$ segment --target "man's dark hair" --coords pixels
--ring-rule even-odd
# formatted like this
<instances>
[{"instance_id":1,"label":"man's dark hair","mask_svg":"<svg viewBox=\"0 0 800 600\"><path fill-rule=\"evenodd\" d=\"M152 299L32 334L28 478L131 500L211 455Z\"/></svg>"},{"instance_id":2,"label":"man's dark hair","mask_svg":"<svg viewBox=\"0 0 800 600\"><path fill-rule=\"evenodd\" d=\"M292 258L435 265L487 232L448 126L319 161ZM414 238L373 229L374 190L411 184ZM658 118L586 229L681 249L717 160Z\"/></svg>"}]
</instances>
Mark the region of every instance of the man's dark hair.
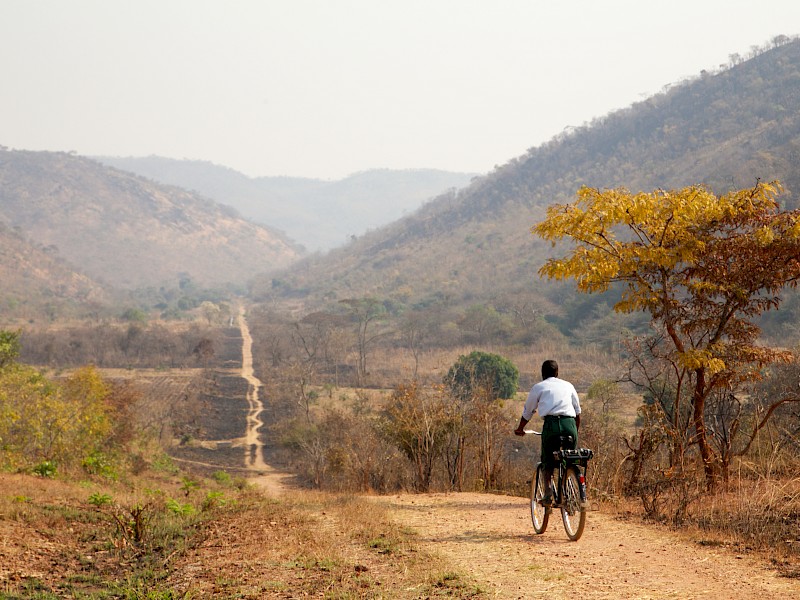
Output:
<instances>
[{"instance_id":1,"label":"man's dark hair","mask_svg":"<svg viewBox=\"0 0 800 600\"><path fill-rule=\"evenodd\" d=\"M542 365L541 372L542 370L542 380L552 377L558 377L558 363L554 360L546 360Z\"/></svg>"}]
</instances>

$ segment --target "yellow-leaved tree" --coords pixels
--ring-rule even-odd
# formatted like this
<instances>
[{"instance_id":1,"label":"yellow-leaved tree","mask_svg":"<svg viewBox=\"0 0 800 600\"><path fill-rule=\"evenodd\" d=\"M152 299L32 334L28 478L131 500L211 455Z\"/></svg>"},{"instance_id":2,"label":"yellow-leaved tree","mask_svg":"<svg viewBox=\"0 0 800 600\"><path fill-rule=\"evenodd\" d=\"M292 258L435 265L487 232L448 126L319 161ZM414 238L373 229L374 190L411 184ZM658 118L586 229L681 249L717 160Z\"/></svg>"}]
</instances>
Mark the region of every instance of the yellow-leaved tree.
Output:
<instances>
[{"instance_id":1,"label":"yellow-leaved tree","mask_svg":"<svg viewBox=\"0 0 800 600\"><path fill-rule=\"evenodd\" d=\"M0 331L0 341L9 342L7 355L0 365L0 468L29 469L46 461L68 469L81 464L85 467L87 459L96 459L98 454L105 450L114 426L114 408L109 404L110 388L95 368L90 366L79 369L61 382L50 381L34 368L17 363L18 333Z\"/></svg>"},{"instance_id":2,"label":"yellow-leaved tree","mask_svg":"<svg viewBox=\"0 0 800 600\"><path fill-rule=\"evenodd\" d=\"M613 284L621 284L625 290L615 309L622 312L646 311L650 316L654 334L640 343L633 370L652 391L658 388L664 412L679 440L672 446L673 462L682 461L687 448L698 447L708 489L712 489L721 477L726 477L730 455L746 453L759 431L780 404L800 400L797 394L772 399L768 406L753 407L747 420L750 427L743 436L741 413L729 419L723 436L713 444L710 437L719 433L708 428L710 398L734 397L744 386L761 378L767 365L792 359L791 352L760 346L756 316L779 305L781 289L796 285L800 274L800 213L781 209L776 199L781 191L778 183L762 184L718 196L700 185L677 190L633 193L623 189L600 190L584 187L578 191L576 202L548 207L546 218L532 228L533 233L554 243L565 239L574 243L565 256L548 259L540 271L541 276L559 280L574 279L580 292L604 292Z\"/></svg>"}]
</instances>

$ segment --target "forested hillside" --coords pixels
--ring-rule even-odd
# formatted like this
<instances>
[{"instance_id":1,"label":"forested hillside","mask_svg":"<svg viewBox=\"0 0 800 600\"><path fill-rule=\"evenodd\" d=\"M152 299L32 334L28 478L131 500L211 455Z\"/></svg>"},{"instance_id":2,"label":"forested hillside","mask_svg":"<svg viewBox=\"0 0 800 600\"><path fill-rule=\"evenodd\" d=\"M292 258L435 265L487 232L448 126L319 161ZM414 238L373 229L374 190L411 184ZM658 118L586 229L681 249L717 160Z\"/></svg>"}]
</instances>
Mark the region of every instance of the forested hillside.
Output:
<instances>
[{"instance_id":1,"label":"forested hillside","mask_svg":"<svg viewBox=\"0 0 800 600\"><path fill-rule=\"evenodd\" d=\"M0 152L0 221L62 257L90 276L113 286L128 289L177 283L180 278L188 278L202 286L244 286L253 273L272 271L290 264L298 255L298 249L278 232L247 222L232 209L181 189L160 185L87 159L62 153L32 152L4 150Z\"/></svg>"},{"instance_id":2,"label":"forested hillside","mask_svg":"<svg viewBox=\"0 0 800 600\"><path fill-rule=\"evenodd\" d=\"M549 246L534 238L528 229L541 218L546 205L572 200L580 185L602 188L625 187L634 191L705 184L718 193L776 179L785 185L781 201L791 208L797 204L800 180L796 167L800 153L800 42L781 38L777 44L745 61L735 58L730 66L716 73L701 73L697 78L666 89L663 93L571 130L513 160L463 190L444 194L412 215L372 233L323 258L311 258L276 277L264 278L256 291L263 297L279 294L321 302L357 296L392 298L411 303L428 304L436 299L464 305L483 303L499 306L515 299L532 296L547 312L556 304L565 305L562 293L547 298L549 287L538 280L537 270L550 252Z\"/></svg>"},{"instance_id":3,"label":"forested hillside","mask_svg":"<svg viewBox=\"0 0 800 600\"><path fill-rule=\"evenodd\" d=\"M265 177L251 178L228 168L201 161L175 160L152 156L148 157L98 157L103 163L147 177L155 181L196 191L225 205L233 207L248 219L279 229L311 251L325 250L344 245L349 238L396 220L420 207L424 202L451 188L461 188L468 184L473 175L428 169L391 170L383 169L360 172L339 180L325 180L290 177Z\"/></svg>"}]
</instances>

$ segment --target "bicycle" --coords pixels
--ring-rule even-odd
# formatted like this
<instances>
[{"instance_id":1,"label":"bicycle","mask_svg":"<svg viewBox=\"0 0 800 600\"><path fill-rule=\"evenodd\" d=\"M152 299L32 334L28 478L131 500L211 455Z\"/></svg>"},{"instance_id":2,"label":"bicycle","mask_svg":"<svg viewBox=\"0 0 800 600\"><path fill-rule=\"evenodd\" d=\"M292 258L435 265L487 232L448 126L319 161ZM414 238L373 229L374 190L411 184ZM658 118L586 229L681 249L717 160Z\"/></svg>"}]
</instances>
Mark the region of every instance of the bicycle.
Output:
<instances>
[{"instance_id":1,"label":"bicycle","mask_svg":"<svg viewBox=\"0 0 800 600\"><path fill-rule=\"evenodd\" d=\"M577 541L581 536L585 527L588 504L585 479L588 462L593 456L593 451L586 448L572 449L564 448L565 445L572 445L573 439L570 435L560 436L560 449L553 454L558 463L558 468L553 470L553 477L557 481L551 481L551 488L553 495L553 502L551 506L541 505L545 490L544 479L544 464L540 461L537 466L535 476L531 484L531 516L535 533L542 534L546 530L552 508L560 508L562 519L567 536L572 541ZM525 430L527 434L541 435L541 431Z\"/></svg>"}]
</instances>

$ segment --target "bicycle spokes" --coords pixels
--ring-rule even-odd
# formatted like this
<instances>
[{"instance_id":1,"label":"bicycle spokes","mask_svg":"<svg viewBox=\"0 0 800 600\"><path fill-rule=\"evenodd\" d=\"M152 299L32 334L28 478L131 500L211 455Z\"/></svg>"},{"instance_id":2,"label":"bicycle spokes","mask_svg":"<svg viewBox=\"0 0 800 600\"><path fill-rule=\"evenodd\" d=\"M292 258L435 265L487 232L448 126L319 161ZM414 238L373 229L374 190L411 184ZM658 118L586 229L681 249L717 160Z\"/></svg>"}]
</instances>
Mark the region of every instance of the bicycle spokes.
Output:
<instances>
[{"instance_id":1,"label":"bicycle spokes","mask_svg":"<svg viewBox=\"0 0 800 600\"><path fill-rule=\"evenodd\" d=\"M565 531L570 540L577 541L584 531L588 504L587 498L585 472L588 462L593 456L593 450L580 448L573 450L563 449L557 453L558 466L553 472L551 492L554 501L553 508L560 508ZM538 535L543 533L548 523L551 508L540 505L545 494L544 475L544 464L539 462L531 484L530 507L534 529Z\"/></svg>"},{"instance_id":2,"label":"bicycle spokes","mask_svg":"<svg viewBox=\"0 0 800 600\"><path fill-rule=\"evenodd\" d=\"M576 468L572 467L567 469L563 488L562 509L562 518L566 533L570 540L577 541L580 537L584 529L586 517L585 505L581 502L580 485L580 475Z\"/></svg>"},{"instance_id":3,"label":"bicycle spokes","mask_svg":"<svg viewBox=\"0 0 800 600\"><path fill-rule=\"evenodd\" d=\"M544 496L545 485L544 484L544 471L541 465L537 469L532 483L530 500L531 516L535 532L539 534L543 533L546 529L549 519L550 509L541 505L541 501Z\"/></svg>"}]
</instances>

